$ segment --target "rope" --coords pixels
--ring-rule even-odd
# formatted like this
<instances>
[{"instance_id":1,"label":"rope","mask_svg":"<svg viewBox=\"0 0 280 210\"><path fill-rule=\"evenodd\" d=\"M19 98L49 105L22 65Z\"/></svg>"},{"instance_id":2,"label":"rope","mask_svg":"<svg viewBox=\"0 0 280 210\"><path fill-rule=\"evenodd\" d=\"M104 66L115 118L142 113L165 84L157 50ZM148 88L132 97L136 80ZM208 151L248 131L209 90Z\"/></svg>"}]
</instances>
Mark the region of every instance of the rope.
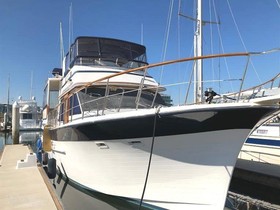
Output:
<instances>
[{"instance_id":1,"label":"rope","mask_svg":"<svg viewBox=\"0 0 280 210\"><path fill-rule=\"evenodd\" d=\"M157 117L159 116L160 109L161 107L160 106L156 108L155 112L154 121L153 130L152 141L150 153L148 165L145 181L142 194L138 210L140 210L142 206L143 201L146 188L149 175L149 174L151 163L153 151L155 138L156 124Z\"/></svg>"},{"instance_id":2,"label":"rope","mask_svg":"<svg viewBox=\"0 0 280 210\"><path fill-rule=\"evenodd\" d=\"M210 24L210 44L211 54L214 54L214 49L213 45L214 47L213 40L213 29L212 24ZM211 61L211 65L212 75L212 79L216 78L215 77L214 65L214 61L212 59ZM212 22L212 13L210 0L209 1L209 18L210 22Z\"/></svg>"},{"instance_id":3,"label":"rope","mask_svg":"<svg viewBox=\"0 0 280 210\"><path fill-rule=\"evenodd\" d=\"M272 49L260 52L251 53L249 53L253 55L254 54L260 54L258 55L265 54L273 53L279 51L280 51L280 48L274 48Z\"/></svg>"},{"instance_id":4,"label":"rope","mask_svg":"<svg viewBox=\"0 0 280 210\"><path fill-rule=\"evenodd\" d=\"M168 43L170 31L170 28L172 16L174 0L171 0L170 3L167 22L166 28L165 41L163 49L162 61L164 61L166 57L166 55ZM162 66L160 76L159 82L161 83L162 79L164 66Z\"/></svg>"},{"instance_id":5,"label":"rope","mask_svg":"<svg viewBox=\"0 0 280 210\"><path fill-rule=\"evenodd\" d=\"M178 7L177 23L177 38L178 42L177 46L178 54L178 58L182 57L181 56L181 41L180 30L181 32L180 23L180 16L181 4L181 0L179 0ZM179 97L179 103L180 105L181 93L181 87L180 85L178 89ZM180 65L180 64L176 67L178 67L178 78L180 81L181 76L180 78L180 71L181 73L180 68L181 70Z\"/></svg>"},{"instance_id":6,"label":"rope","mask_svg":"<svg viewBox=\"0 0 280 210\"><path fill-rule=\"evenodd\" d=\"M217 24L217 30L219 37L219 41L222 52L223 53L225 53L224 45L223 42L222 35L220 27L221 27L220 24ZM215 16L215 20L219 22L220 22L219 17L217 12L216 7L215 1L211 2L213 3L213 7ZM230 73L228 63L226 58L223 58L225 65L226 71L227 69L228 78L231 78L232 77ZM230 83L231 88L232 92L234 88L233 87L232 83ZM220 71L220 67L219 65L219 69ZM220 88L219 86L219 90L220 92ZM219 75L220 77L220 72Z\"/></svg>"},{"instance_id":7,"label":"rope","mask_svg":"<svg viewBox=\"0 0 280 210\"><path fill-rule=\"evenodd\" d=\"M280 9L280 5L278 1L279 0L276 0L276 2L278 6L279 10Z\"/></svg>"},{"instance_id":8,"label":"rope","mask_svg":"<svg viewBox=\"0 0 280 210\"><path fill-rule=\"evenodd\" d=\"M245 44L241 35L241 33L239 29L236 21L233 14L229 1L227 0L228 5L232 18L236 28L242 44L246 52L248 52L247 48L246 48ZM250 59L251 66L252 64L253 69L256 74L259 81L260 82L262 82L259 76L259 75L256 70L251 60Z\"/></svg>"}]
</instances>

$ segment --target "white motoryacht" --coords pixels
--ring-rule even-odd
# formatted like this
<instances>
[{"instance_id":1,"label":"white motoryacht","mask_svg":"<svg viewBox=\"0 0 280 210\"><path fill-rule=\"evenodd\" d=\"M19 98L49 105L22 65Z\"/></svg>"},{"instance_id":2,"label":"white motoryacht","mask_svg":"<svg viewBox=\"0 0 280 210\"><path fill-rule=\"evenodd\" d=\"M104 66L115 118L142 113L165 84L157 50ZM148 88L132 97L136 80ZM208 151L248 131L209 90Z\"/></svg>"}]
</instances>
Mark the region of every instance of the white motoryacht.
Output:
<instances>
[{"instance_id":1,"label":"white motoryacht","mask_svg":"<svg viewBox=\"0 0 280 210\"><path fill-rule=\"evenodd\" d=\"M98 37L78 37L72 45L64 60L56 121L49 130L52 142L52 155L56 160L58 170L70 180L84 188L101 194L105 194L130 203L136 208L140 206L152 209L223 209L229 185L237 157L244 142L254 127L260 120L278 109L279 95L259 98L251 98L247 100L236 100L232 102L211 104L201 101L195 104L187 104L179 106L167 106L160 94L167 88L158 84L147 72L154 67L179 62L210 58L229 55L213 55L190 58L156 64L148 65L146 58L146 48L139 44L115 39ZM250 55L248 52L243 54L233 54L230 56Z\"/></svg>"},{"instance_id":2,"label":"white motoryacht","mask_svg":"<svg viewBox=\"0 0 280 210\"><path fill-rule=\"evenodd\" d=\"M40 124L39 114L40 110L38 109L37 102L34 96L31 99L27 100L22 99L21 95L18 100L17 103L19 107L19 130L24 131L31 130L29 131L35 130L39 130L41 129Z\"/></svg>"}]
</instances>

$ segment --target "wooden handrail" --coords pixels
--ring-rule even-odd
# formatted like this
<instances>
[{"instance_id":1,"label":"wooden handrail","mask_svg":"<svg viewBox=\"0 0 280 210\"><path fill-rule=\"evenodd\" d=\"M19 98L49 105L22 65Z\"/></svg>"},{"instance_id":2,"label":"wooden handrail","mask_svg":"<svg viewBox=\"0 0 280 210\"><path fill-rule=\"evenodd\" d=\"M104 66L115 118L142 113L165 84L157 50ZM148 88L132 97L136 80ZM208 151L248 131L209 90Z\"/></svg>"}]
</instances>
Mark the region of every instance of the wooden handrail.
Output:
<instances>
[{"instance_id":1,"label":"wooden handrail","mask_svg":"<svg viewBox=\"0 0 280 210\"><path fill-rule=\"evenodd\" d=\"M130 69L120 72L110 75L103 77L93 81L87 83L74 91L72 94L79 92L79 91L88 87L95 83L112 78L113 77L119 76L125 74L137 71L146 69L147 68L152 68L165 65L169 65L171 64L185 62L203 59L207 59L223 57L231 57L244 56L248 56L252 54L253 53L245 52L239 52L235 53L229 53L221 54L205 55L201 56L184 58L161 62L144 66L131 69ZM64 94L59 97L62 98L63 98L66 93L64 93Z\"/></svg>"}]
</instances>

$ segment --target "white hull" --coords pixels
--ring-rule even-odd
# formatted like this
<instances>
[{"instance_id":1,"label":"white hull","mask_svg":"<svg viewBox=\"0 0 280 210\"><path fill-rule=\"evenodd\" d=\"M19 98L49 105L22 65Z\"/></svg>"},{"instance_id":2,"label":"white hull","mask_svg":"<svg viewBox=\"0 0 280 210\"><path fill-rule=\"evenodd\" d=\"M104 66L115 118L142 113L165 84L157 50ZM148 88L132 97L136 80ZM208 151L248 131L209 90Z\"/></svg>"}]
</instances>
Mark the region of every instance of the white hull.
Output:
<instances>
[{"instance_id":1,"label":"white hull","mask_svg":"<svg viewBox=\"0 0 280 210\"><path fill-rule=\"evenodd\" d=\"M257 130L253 132L251 136L248 138L247 143L244 144L238 157L237 167L241 169L252 171L263 174L276 177L280 177L279 173L280 167L280 132L278 123L273 125L266 125L260 126Z\"/></svg>"},{"instance_id":2,"label":"white hull","mask_svg":"<svg viewBox=\"0 0 280 210\"><path fill-rule=\"evenodd\" d=\"M19 121L20 127L18 128L22 131L28 131L37 130L41 130L41 128L39 124L37 119L20 119Z\"/></svg>"},{"instance_id":3,"label":"white hull","mask_svg":"<svg viewBox=\"0 0 280 210\"><path fill-rule=\"evenodd\" d=\"M157 137L154 143L154 149L148 181L143 202L159 207L170 209L223 209L234 166L240 149L250 130L246 129L233 129L231 130L208 132L194 134ZM134 139L103 141L108 147L103 149L98 146L96 141L79 142L53 141L53 150L58 166L63 173L65 172L68 177L83 186L102 193L134 199L139 201L142 194L148 166L151 146L152 138L144 138L140 139ZM132 145L131 141L141 141Z\"/></svg>"},{"instance_id":4,"label":"white hull","mask_svg":"<svg viewBox=\"0 0 280 210\"><path fill-rule=\"evenodd\" d=\"M245 159L247 160L259 162L267 164L272 164L279 165L280 167L280 153L279 151L280 147L278 146L269 146L265 145L251 144L245 143L243 146L239 156L240 159ZM261 137L257 137L251 136L252 139L252 137L265 141L275 141L279 142L280 140L280 139L276 139L273 137L266 137L268 138Z\"/></svg>"}]
</instances>

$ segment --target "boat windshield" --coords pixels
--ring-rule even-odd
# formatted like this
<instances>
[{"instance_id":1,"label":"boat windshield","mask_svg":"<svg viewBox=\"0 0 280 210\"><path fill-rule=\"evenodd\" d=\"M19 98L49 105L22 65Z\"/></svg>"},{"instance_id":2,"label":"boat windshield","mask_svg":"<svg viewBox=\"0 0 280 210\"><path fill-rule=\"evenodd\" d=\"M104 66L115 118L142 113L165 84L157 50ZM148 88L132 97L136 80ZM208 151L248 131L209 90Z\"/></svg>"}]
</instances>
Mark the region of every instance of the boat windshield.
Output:
<instances>
[{"instance_id":1,"label":"boat windshield","mask_svg":"<svg viewBox=\"0 0 280 210\"><path fill-rule=\"evenodd\" d=\"M78 94L79 102L80 100L82 110L85 111L98 110L106 108L107 109L114 109L131 108L135 108L137 99L138 93L137 91L132 91L121 89L123 88L109 90L107 97L103 97L107 94L105 88L90 87L85 90L80 91ZM153 106L160 106L158 105L167 106L158 92L155 98L155 93L147 91L143 91L140 98L139 102L139 108L145 108ZM103 105L106 104L106 107Z\"/></svg>"},{"instance_id":2,"label":"boat windshield","mask_svg":"<svg viewBox=\"0 0 280 210\"><path fill-rule=\"evenodd\" d=\"M65 69L69 69L75 65L91 65L108 66L128 68L133 68L140 67L147 64L146 53L146 47L138 44L120 40L106 38L88 37L78 37L70 48L70 52L66 56Z\"/></svg>"}]
</instances>

